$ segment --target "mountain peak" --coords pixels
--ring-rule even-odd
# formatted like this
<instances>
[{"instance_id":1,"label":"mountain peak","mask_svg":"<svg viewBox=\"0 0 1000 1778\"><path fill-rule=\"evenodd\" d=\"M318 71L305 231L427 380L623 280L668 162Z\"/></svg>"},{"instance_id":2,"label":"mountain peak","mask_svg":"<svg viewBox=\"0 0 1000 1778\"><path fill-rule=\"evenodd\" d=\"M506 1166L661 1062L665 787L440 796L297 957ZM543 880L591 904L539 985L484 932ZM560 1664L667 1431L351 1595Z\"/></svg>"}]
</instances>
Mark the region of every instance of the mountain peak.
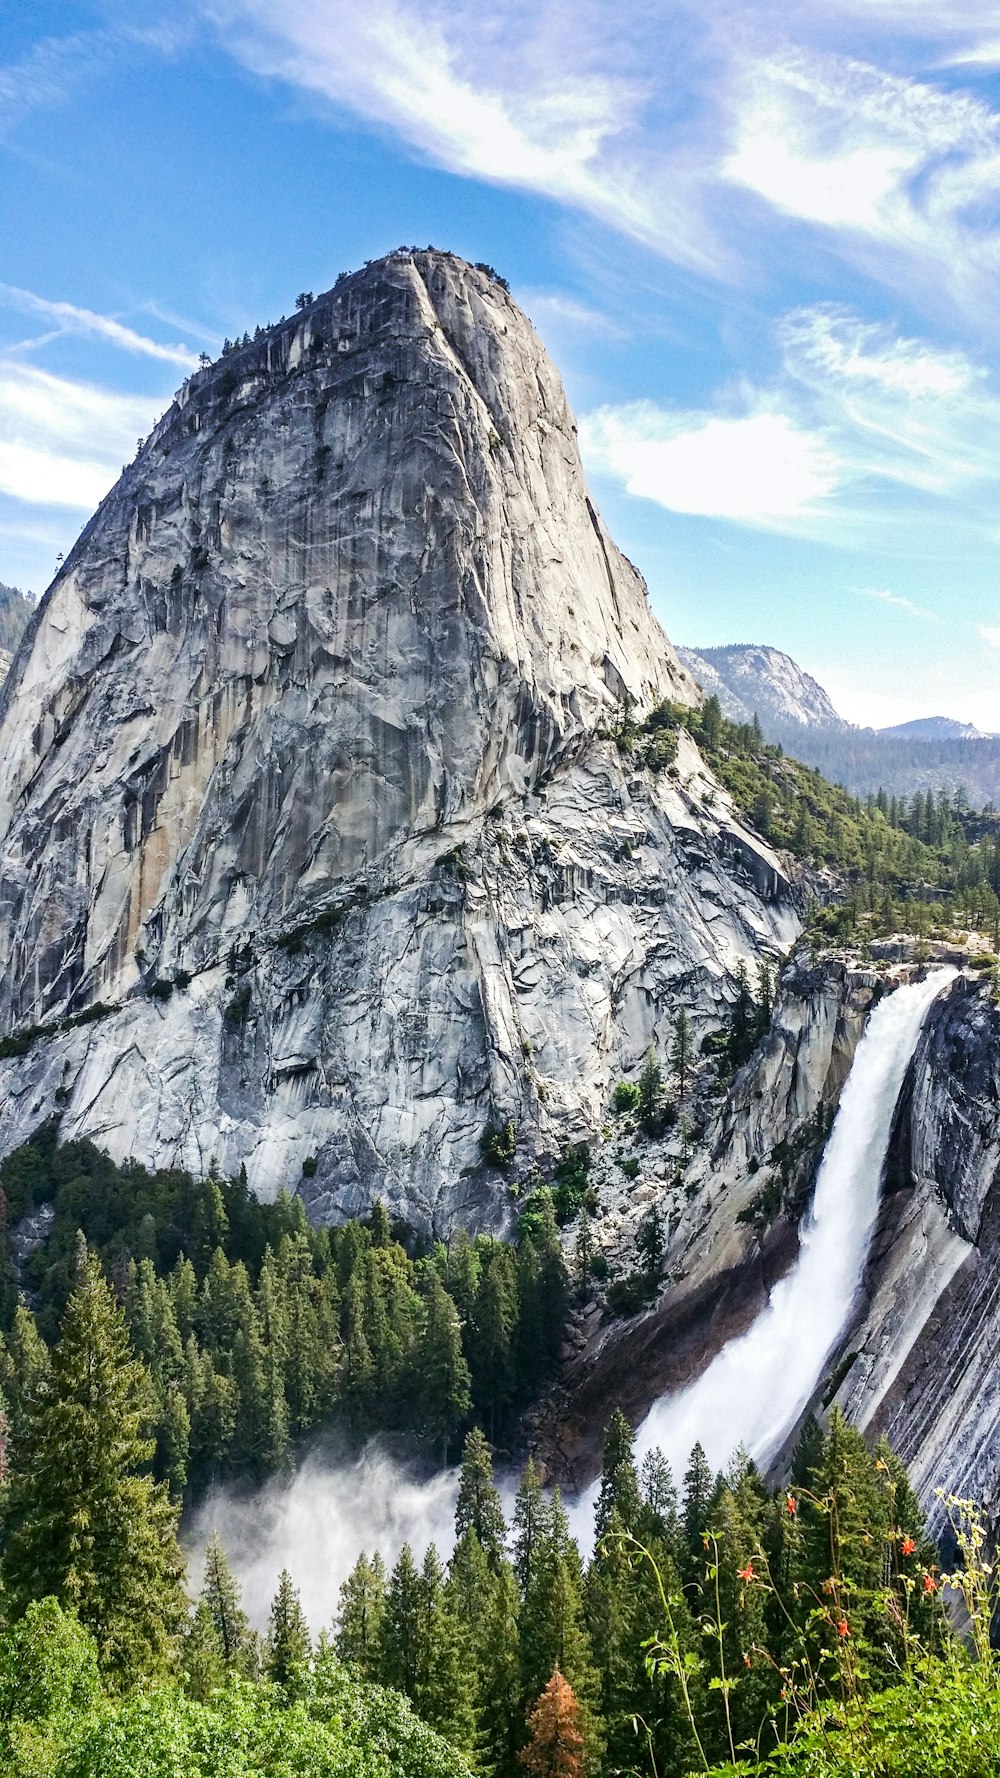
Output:
<instances>
[{"instance_id":1,"label":"mountain peak","mask_svg":"<svg viewBox=\"0 0 1000 1778\"><path fill-rule=\"evenodd\" d=\"M769 645L740 644L696 650L680 647L677 654L707 694L717 696L725 714L732 720L746 722L756 713L764 723L797 723L806 727L846 730L852 726L839 715L824 689L788 655Z\"/></svg>"},{"instance_id":2,"label":"mountain peak","mask_svg":"<svg viewBox=\"0 0 1000 1778\"><path fill-rule=\"evenodd\" d=\"M8 1144L59 1111L63 1134L93 1137L117 1157L246 1173L254 1190L302 1187L318 1217L347 1216L380 1196L414 1226L505 1222L507 1189L486 1170L479 1138L489 1126L523 1129L524 1166L599 1127L613 1066L630 1065L669 1030L681 981L688 1011L718 1023L733 968L786 948L798 927L794 898L777 857L741 825L687 742L675 769L655 778L610 739L624 706L697 701L697 689L652 614L642 579L615 547L588 492L563 384L531 325L494 274L443 253L405 251L372 263L191 377L84 531L31 622L0 699L0 1020L28 1053L0 1058Z\"/></svg>"}]
</instances>

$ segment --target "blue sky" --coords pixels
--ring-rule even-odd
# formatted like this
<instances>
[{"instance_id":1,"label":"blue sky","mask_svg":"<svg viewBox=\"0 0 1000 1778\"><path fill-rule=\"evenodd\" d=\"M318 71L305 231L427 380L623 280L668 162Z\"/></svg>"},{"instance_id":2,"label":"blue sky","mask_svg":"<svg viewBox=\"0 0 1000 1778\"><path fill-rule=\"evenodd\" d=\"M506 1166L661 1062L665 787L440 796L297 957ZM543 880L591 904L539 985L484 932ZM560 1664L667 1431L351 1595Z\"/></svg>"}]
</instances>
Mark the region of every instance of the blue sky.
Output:
<instances>
[{"instance_id":1,"label":"blue sky","mask_svg":"<svg viewBox=\"0 0 1000 1778\"><path fill-rule=\"evenodd\" d=\"M590 479L617 541L646 574L657 611L675 641L773 641L818 675L851 718L882 723L939 711L1000 730L1000 4L974 0L638 0L180 0L9 0L0 19L0 578L42 591L55 565L200 351L292 309L295 295L401 243L441 245L500 268L548 343L577 410Z\"/></svg>"}]
</instances>

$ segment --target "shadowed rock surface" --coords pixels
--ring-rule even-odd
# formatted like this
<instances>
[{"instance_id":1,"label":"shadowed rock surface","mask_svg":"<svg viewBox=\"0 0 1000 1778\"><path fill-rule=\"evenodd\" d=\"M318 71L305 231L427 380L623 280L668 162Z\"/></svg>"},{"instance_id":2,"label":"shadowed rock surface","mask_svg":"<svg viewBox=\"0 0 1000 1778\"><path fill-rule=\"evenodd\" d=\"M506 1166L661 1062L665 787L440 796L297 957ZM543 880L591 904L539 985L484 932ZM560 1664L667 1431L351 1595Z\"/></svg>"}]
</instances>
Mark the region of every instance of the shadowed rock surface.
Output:
<instances>
[{"instance_id":1,"label":"shadowed rock surface","mask_svg":"<svg viewBox=\"0 0 1000 1778\"><path fill-rule=\"evenodd\" d=\"M256 1191L301 1186L315 1216L339 1219L383 1197L418 1227L503 1226L510 1213L506 1180L483 1167L479 1139L487 1123L513 1121L520 1131L516 1173L599 1127L610 1078L667 1029L679 997L706 1019L731 999L733 969L788 946L799 920L780 860L740 823L687 740L672 776L638 773L608 737L625 694L643 711L664 696L690 703L698 694L649 609L642 579L615 549L588 494L562 384L529 323L496 281L447 254L399 252L343 280L305 311L190 379L83 534L30 625L0 699L0 1017L7 1033L42 1028L25 1055L0 1063L6 1149L60 1109L64 1136L90 1136L118 1158L246 1171Z\"/></svg>"}]
</instances>

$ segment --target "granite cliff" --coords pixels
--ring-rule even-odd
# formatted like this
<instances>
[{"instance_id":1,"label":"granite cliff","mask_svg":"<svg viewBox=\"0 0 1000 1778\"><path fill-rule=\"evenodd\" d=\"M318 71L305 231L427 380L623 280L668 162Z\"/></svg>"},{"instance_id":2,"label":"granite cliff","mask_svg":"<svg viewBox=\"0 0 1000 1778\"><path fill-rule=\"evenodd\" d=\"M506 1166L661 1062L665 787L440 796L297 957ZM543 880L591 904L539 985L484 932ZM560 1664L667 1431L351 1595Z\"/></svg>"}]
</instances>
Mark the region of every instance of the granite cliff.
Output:
<instances>
[{"instance_id":1,"label":"granite cliff","mask_svg":"<svg viewBox=\"0 0 1000 1778\"><path fill-rule=\"evenodd\" d=\"M255 1191L301 1188L315 1217L338 1219L385 1195L392 1211L420 1228L506 1225L508 1190L480 1153L486 1126L516 1126L517 1174L599 1128L611 1079L665 1033L682 998L700 1032L731 1000L735 969L784 950L798 929L797 901L781 860L743 825L686 736L670 773L639 771L610 738L622 709L699 696L651 612L641 578L615 548L585 487L571 414L557 374L529 323L497 279L446 254L402 250L366 268L188 381L73 549L28 627L0 700L0 1023L8 1035L0 1075L5 1149L58 1111L64 1132L151 1163L246 1171Z\"/></svg>"}]
</instances>

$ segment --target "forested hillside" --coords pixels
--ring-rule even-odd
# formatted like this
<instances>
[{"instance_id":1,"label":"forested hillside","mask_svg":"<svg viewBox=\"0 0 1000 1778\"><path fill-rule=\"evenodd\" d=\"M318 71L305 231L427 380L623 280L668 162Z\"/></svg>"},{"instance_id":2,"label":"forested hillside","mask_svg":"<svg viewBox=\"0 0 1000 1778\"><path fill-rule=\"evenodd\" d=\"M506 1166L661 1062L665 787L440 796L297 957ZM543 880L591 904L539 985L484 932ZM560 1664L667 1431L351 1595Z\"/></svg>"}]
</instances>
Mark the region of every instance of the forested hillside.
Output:
<instances>
[{"instance_id":1,"label":"forested hillside","mask_svg":"<svg viewBox=\"0 0 1000 1778\"><path fill-rule=\"evenodd\" d=\"M1000 882L1000 814L971 811L967 799L939 788L900 797L882 791L857 799L764 738L760 724L737 724L723 717L717 699L711 697L697 710L663 702L640 722L626 710L616 732L620 747L654 771L676 771L678 731L687 730L747 821L776 846L788 850L808 864L835 872L827 894L833 925L842 937L863 929L872 936L901 929L924 931L931 923L975 925L997 936Z\"/></svg>"},{"instance_id":2,"label":"forested hillside","mask_svg":"<svg viewBox=\"0 0 1000 1778\"><path fill-rule=\"evenodd\" d=\"M507 1525L483 1433L473 1430L464 1446L451 1559L404 1547L389 1573L377 1551L361 1558L343 1586L334 1623L307 1626L291 1574L278 1576L266 1635L250 1627L219 1540L209 1544L201 1593L191 1606L184 1597L175 1505L150 1470L151 1375L130 1344L125 1315L97 1260L78 1241L70 1293L51 1352L15 1334L7 1378L10 1420L1 1516L4 1629L0 1630L0 1758L10 1778L239 1778L252 1771L264 1778L459 1778L466 1773L572 1778L717 1772L937 1773L933 1738L946 1730L954 1778L996 1770L960 1757L972 1731L1000 1718L975 1525L959 1516L972 1621L986 1636L977 1662L952 1639L940 1608L942 1574L903 1469L884 1442L873 1450L835 1414L824 1436L812 1420L803 1428L786 1484L772 1492L742 1455L716 1478L696 1445L678 1495L663 1456L652 1450L637 1470L628 1422L617 1412L608 1427L594 1513L592 1558L585 1562L559 1498L527 1463ZM902 1741L910 1764L882 1762L890 1738Z\"/></svg>"}]
</instances>

